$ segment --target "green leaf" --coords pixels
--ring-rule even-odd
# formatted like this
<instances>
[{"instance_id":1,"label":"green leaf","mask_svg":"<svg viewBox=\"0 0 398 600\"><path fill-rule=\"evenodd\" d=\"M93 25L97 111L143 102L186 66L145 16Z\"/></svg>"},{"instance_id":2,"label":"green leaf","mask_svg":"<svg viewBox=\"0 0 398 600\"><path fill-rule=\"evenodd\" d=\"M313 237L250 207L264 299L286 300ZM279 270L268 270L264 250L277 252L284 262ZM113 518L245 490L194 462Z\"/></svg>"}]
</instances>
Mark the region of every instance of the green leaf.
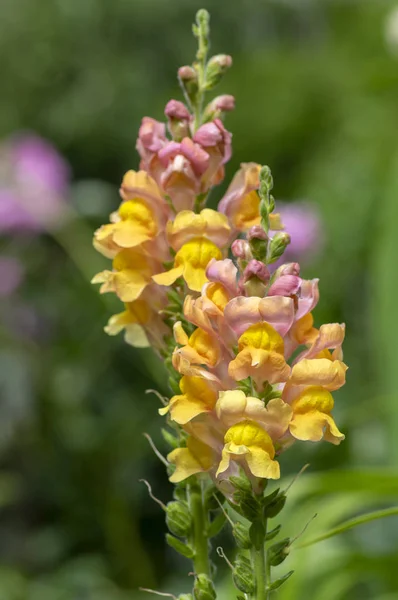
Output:
<instances>
[{"instance_id":1,"label":"green leaf","mask_svg":"<svg viewBox=\"0 0 398 600\"><path fill-rule=\"evenodd\" d=\"M282 577L278 579L273 582L268 586L267 587L267 591L274 591L278 589L284 583L289 579L294 572L295 571L291 570Z\"/></svg>"},{"instance_id":2,"label":"green leaf","mask_svg":"<svg viewBox=\"0 0 398 600\"><path fill-rule=\"evenodd\" d=\"M190 559L194 558L194 553L191 547L183 542L179 540L170 534L166 534L166 540L169 545L180 554Z\"/></svg>"},{"instance_id":3,"label":"green leaf","mask_svg":"<svg viewBox=\"0 0 398 600\"><path fill-rule=\"evenodd\" d=\"M386 517L398 515L398 507L392 507L387 509L383 509L359 516L346 521L340 525L317 537L296 547L301 548L310 546L344 532L357 526Z\"/></svg>"}]
</instances>

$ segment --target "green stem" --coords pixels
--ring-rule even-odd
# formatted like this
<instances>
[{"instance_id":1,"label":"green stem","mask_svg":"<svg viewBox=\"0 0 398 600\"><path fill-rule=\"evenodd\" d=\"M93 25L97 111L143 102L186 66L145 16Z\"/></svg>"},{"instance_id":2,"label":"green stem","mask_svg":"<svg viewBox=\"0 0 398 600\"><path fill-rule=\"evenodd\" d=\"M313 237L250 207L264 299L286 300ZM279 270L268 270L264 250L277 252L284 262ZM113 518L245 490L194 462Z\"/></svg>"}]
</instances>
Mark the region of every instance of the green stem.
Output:
<instances>
[{"instance_id":1,"label":"green stem","mask_svg":"<svg viewBox=\"0 0 398 600\"><path fill-rule=\"evenodd\" d=\"M255 580L255 595L252 600L268 600L269 596L267 590L267 586L270 582L270 566L266 558L267 554L266 549L265 539L260 548L252 548L251 553L252 563ZM266 532L266 520L264 524L265 534Z\"/></svg>"},{"instance_id":2,"label":"green stem","mask_svg":"<svg viewBox=\"0 0 398 600\"><path fill-rule=\"evenodd\" d=\"M200 126L202 121L202 115L204 95L204 88L206 77L206 63L208 48L207 32L203 31L202 26L199 26L198 47L198 51L196 56L197 60L196 66L198 77L198 91L196 96L196 100L194 108L194 128L195 132Z\"/></svg>"},{"instance_id":3,"label":"green stem","mask_svg":"<svg viewBox=\"0 0 398 600\"><path fill-rule=\"evenodd\" d=\"M209 545L206 531L207 529L207 516L203 500L202 490L199 482L197 481L189 485L188 492L189 503L193 521L192 544L195 552L195 556L193 560L195 574L205 574L210 577Z\"/></svg>"}]
</instances>

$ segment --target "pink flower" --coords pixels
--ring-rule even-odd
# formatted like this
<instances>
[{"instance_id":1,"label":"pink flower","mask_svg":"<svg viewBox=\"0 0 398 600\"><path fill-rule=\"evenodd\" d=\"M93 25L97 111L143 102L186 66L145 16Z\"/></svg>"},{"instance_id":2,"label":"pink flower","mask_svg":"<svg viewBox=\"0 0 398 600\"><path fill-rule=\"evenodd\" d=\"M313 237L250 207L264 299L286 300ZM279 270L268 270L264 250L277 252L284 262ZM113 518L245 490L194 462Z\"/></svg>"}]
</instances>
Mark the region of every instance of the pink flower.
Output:
<instances>
[{"instance_id":1,"label":"pink flower","mask_svg":"<svg viewBox=\"0 0 398 600\"><path fill-rule=\"evenodd\" d=\"M0 232L39 231L53 225L62 218L62 213L69 182L69 167L64 159L58 153L53 146L43 139L33 134L22 134L12 137L5 141L0 147Z\"/></svg>"},{"instance_id":2,"label":"pink flower","mask_svg":"<svg viewBox=\"0 0 398 600\"><path fill-rule=\"evenodd\" d=\"M322 244L322 238L321 223L319 213L312 204L305 202L284 203L277 201L277 210L280 214L284 229L290 236L291 240L283 255L283 261L298 260L301 262L310 260L320 252Z\"/></svg>"},{"instance_id":3,"label":"pink flower","mask_svg":"<svg viewBox=\"0 0 398 600\"><path fill-rule=\"evenodd\" d=\"M186 106L182 102L172 99L167 104L164 113L169 119L184 120L190 121L191 116Z\"/></svg>"}]
</instances>

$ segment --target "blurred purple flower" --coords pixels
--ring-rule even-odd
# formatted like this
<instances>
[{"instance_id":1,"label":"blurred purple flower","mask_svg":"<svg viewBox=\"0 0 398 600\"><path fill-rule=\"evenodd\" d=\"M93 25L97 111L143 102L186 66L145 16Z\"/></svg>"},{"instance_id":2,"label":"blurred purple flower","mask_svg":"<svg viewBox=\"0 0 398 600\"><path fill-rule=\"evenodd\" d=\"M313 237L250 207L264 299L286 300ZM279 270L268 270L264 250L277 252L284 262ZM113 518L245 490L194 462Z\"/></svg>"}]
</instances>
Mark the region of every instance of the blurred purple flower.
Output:
<instances>
[{"instance_id":1,"label":"blurred purple flower","mask_svg":"<svg viewBox=\"0 0 398 600\"><path fill-rule=\"evenodd\" d=\"M291 242L287 247L281 260L274 264L277 266L290 261L308 262L315 257L321 251L322 245L322 227L320 215L316 207L309 202L299 201L292 203L277 202L275 211L279 213L286 232L291 236Z\"/></svg>"},{"instance_id":2,"label":"blurred purple flower","mask_svg":"<svg viewBox=\"0 0 398 600\"><path fill-rule=\"evenodd\" d=\"M69 167L64 159L49 142L31 133L15 135L0 144L0 233L27 231L39 232L47 227L55 224L62 216L65 198L69 183Z\"/></svg>"},{"instance_id":3,"label":"blurred purple flower","mask_svg":"<svg viewBox=\"0 0 398 600\"><path fill-rule=\"evenodd\" d=\"M23 279L24 274L24 270L22 265L18 259L11 257L0 256L0 298L9 296L13 294L19 286Z\"/></svg>"}]
</instances>

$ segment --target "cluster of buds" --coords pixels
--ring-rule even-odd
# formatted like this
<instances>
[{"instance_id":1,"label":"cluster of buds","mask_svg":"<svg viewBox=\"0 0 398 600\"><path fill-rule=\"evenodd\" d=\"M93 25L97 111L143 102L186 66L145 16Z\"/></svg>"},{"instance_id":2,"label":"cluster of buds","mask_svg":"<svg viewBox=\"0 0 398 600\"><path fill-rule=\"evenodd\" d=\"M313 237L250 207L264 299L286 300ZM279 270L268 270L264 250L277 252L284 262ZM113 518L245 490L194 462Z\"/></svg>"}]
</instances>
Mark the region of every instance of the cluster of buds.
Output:
<instances>
[{"instance_id":1,"label":"cluster of buds","mask_svg":"<svg viewBox=\"0 0 398 600\"><path fill-rule=\"evenodd\" d=\"M92 281L102 284L101 292L114 292L125 305L125 311L111 318L105 330L112 335L124 329L126 341L136 346L152 346L165 361L173 394L158 412L166 417L174 433L165 432L165 438L172 448L166 460L172 482L176 484L175 500L165 508L171 534L167 540L176 550L195 561L194 597L211 600L215 597L205 557L207 540L224 524L222 512L214 520L205 516L227 501L253 526L234 525L233 530L239 547L253 550L253 560L264 560L264 544L279 532L267 532L266 521L279 513L286 498L278 490L264 497L267 481L280 478L279 455L298 441L327 441L338 445L344 438L332 418L333 393L345 383L346 366L341 360L345 325L334 323L314 327L312 312L319 300L318 281L302 279L298 262L283 263L283 254L291 239L275 209L271 171L255 163L242 164L215 210L204 207L210 190L224 178L224 166L231 156L231 135L223 126L222 116L235 105L232 96L220 96L203 108L203 92L212 89L232 63L230 57L221 54L206 60L208 45L208 23L205 12L200 10L194 32L200 42L195 64L179 68L178 75L187 104L172 99L166 106L167 125L145 116L139 131L137 148L141 158L140 171L125 174L120 190L122 202L110 221L95 232L94 247L112 260L112 269L97 274ZM234 581L239 589L250 596L260 584L252 581L253 563L243 554L234 568ZM287 556L289 542L279 542L268 550L268 564L277 565ZM268 582L268 591L276 589L277 583Z\"/></svg>"}]
</instances>

